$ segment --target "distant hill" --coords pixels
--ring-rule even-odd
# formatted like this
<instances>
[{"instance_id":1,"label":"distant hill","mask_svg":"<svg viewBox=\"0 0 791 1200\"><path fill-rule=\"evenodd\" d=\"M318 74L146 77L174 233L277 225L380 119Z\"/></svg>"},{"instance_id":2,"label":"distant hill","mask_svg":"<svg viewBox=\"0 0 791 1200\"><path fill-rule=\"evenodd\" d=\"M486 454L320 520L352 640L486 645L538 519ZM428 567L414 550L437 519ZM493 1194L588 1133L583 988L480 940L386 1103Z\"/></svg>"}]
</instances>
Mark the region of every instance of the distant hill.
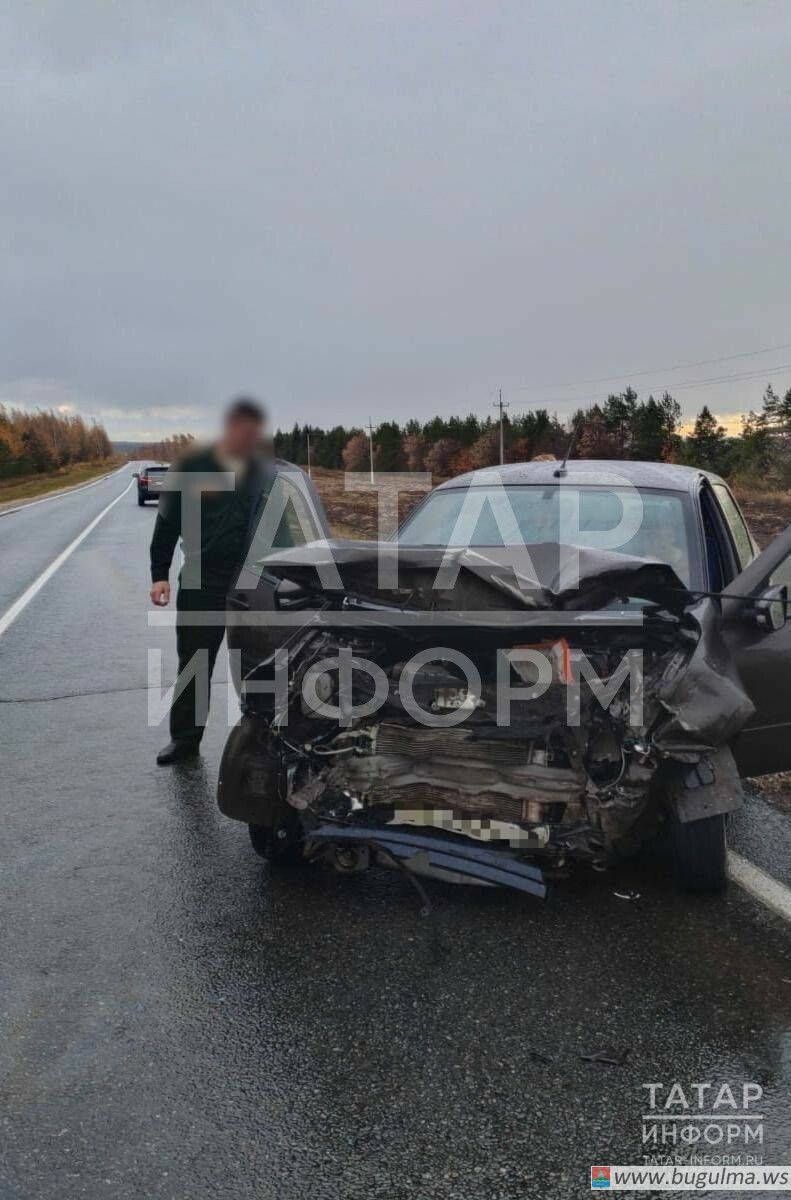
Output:
<instances>
[{"instance_id":1,"label":"distant hill","mask_svg":"<svg viewBox=\"0 0 791 1200\"><path fill-rule=\"evenodd\" d=\"M114 441L112 445L115 453L123 455L132 453L136 451L140 448L141 443L128 441Z\"/></svg>"}]
</instances>

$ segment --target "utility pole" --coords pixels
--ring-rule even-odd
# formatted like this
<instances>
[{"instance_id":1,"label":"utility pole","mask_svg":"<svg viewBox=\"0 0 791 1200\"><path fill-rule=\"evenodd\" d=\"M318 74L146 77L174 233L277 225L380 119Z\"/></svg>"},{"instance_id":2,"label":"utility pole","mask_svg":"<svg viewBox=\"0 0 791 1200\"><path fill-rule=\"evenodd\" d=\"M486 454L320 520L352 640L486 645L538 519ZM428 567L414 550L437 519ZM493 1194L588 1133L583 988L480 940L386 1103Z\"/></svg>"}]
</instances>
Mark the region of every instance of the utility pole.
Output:
<instances>
[{"instance_id":1,"label":"utility pole","mask_svg":"<svg viewBox=\"0 0 791 1200\"><path fill-rule=\"evenodd\" d=\"M370 467L370 483L374 485L374 459L373 436L373 429L370 416L369 417L368 429L369 441Z\"/></svg>"},{"instance_id":2,"label":"utility pole","mask_svg":"<svg viewBox=\"0 0 791 1200\"><path fill-rule=\"evenodd\" d=\"M311 461L310 438L310 429L306 425L307 458L307 473L310 479L311 475Z\"/></svg>"},{"instance_id":3,"label":"utility pole","mask_svg":"<svg viewBox=\"0 0 791 1200\"><path fill-rule=\"evenodd\" d=\"M502 389L499 389L499 400L492 405L499 410L499 422L500 444L500 465L504 464L504 412L510 405L503 402L502 393Z\"/></svg>"}]
</instances>

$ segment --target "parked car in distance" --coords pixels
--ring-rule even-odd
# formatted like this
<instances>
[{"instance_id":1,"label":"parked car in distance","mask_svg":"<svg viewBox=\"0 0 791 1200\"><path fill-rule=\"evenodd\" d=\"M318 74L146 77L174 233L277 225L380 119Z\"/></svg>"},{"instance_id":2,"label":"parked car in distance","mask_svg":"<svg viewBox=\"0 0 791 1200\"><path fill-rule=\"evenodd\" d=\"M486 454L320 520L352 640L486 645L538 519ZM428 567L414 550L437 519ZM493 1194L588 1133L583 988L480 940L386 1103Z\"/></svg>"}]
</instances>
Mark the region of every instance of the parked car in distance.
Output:
<instances>
[{"instance_id":1,"label":"parked car in distance","mask_svg":"<svg viewBox=\"0 0 791 1200\"><path fill-rule=\"evenodd\" d=\"M137 484L137 501L139 506L143 507L147 500L158 500L164 484L164 478L169 468L169 464L157 463L159 464L150 464L142 468L140 472L136 472Z\"/></svg>"}]
</instances>

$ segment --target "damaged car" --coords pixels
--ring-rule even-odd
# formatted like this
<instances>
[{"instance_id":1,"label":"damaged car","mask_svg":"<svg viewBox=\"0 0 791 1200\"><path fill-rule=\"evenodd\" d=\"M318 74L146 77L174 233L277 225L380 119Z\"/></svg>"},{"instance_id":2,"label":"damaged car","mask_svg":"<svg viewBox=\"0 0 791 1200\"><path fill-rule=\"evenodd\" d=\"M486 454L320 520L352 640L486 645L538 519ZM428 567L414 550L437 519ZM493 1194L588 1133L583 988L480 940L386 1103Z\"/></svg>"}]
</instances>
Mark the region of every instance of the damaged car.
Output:
<instances>
[{"instance_id":1,"label":"damaged car","mask_svg":"<svg viewBox=\"0 0 791 1200\"><path fill-rule=\"evenodd\" d=\"M662 464L583 462L516 464L477 472L442 484L421 502L390 541L333 540L311 482L285 470L279 474L284 503L268 504L229 602L229 639L244 714L224 748L218 796L222 812L247 824L255 851L277 863L323 860L345 873L384 863L422 876L506 886L543 897L547 878L580 863L607 868L667 826L677 882L686 889L719 890L726 884L726 819L742 802L741 777L791 768L791 631L787 604L791 570L791 529L760 554L725 481L700 470Z\"/></svg>"}]
</instances>

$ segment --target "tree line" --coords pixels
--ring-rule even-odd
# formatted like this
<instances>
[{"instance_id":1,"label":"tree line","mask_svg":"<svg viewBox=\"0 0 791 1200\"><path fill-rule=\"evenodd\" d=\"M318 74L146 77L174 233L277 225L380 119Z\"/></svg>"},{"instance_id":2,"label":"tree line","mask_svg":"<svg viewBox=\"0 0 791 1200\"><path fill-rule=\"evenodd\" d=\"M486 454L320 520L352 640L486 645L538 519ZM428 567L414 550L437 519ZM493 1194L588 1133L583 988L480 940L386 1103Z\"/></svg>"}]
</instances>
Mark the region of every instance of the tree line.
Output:
<instances>
[{"instance_id":1,"label":"tree line","mask_svg":"<svg viewBox=\"0 0 791 1200\"><path fill-rule=\"evenodd\" d=\"M682 434L681 405L668 393L642 399L632 387L577 412L565 423L544 408L504 416L504 458L506 462L528 461L539 456L563 457L574 437L573 457L672 462L696 466L754 485L785 487L791 485L791 388L781 397L770 384L764 393L760 408L745 415L739 435L730 436L706 405L699 412L692 428ZM383 471L428 471L437 476L448 476L497 464L500 460L500 432L497 418L470 416L434 417L427 421L381 422L373 431L374 466ZM370 440L365 429L337 425L330 428L295 424L291 430L278 430L273 441L278 457L306 466L309 441L312 466L353 471L368 470L370 459Z\"/></svg>"},{"instance_id":2,"label":"tree line","mask_svg":"<svg viewBox=\"0 0 791 1200\"><path fill-rule=\"evenodd\" d=\"M0 479L16 478L22 476L49 473L73 464L104 460L113 457L113 448L105 429L95 422L88 424L78 415L39 410L30 412L0 405Z\"/></svg>"},{"instance_id":3,"label":"tree line","mask_svg":"<svg viewBox=\"0 0 791 1200\"><path fill-rule=\"evenodd\" d=\"M175 462L193 446L195 440L192 434L178 434L153 442L138 444L129 452L128 457L135 460L144 459L165 463Z\"/></svg>"}]
</instances>

